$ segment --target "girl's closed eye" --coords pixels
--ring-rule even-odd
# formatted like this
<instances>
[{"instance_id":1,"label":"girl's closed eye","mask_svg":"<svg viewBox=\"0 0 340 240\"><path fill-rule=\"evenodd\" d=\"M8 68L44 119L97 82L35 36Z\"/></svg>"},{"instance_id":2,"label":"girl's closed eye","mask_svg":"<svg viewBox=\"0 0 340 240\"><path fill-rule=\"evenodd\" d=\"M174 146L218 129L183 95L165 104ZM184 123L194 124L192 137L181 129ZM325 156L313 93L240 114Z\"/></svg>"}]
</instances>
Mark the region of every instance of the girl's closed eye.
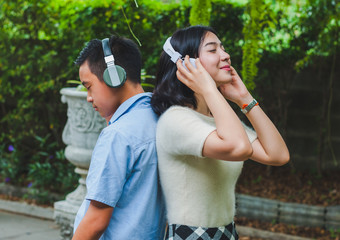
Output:
<instances>
[{"instance_id":1,"label":"girl's closed eye","mask_svg":"<svg viewBox=\"0 0 340 240\"><path fill-rule=\"evenodd\" d=\"M226 53L226 50L223 45L220 45L221 50L225 51Z\"/></svg>"}]
</instances>

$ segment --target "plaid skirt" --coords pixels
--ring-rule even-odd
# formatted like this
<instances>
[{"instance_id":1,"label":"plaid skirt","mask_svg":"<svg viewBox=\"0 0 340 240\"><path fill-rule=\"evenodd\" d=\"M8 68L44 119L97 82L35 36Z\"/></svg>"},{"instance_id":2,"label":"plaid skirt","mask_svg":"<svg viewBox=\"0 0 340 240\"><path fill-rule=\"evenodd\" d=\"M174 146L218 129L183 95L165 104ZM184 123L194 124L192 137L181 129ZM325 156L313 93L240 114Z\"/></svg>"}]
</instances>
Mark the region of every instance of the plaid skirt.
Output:
<instances>
[{"instance_id":1,"label":"plaid skirt","mask_svg":"<svg viewBox=\"0 0 340 240\"><path fill-rule=\"evenodd\" d=\"M239 240L235 225L233 221L232 223L226 226L211 228L197 227L175 224L169 224L166 234L166 240Z\"/></svg>"}]
</instances>

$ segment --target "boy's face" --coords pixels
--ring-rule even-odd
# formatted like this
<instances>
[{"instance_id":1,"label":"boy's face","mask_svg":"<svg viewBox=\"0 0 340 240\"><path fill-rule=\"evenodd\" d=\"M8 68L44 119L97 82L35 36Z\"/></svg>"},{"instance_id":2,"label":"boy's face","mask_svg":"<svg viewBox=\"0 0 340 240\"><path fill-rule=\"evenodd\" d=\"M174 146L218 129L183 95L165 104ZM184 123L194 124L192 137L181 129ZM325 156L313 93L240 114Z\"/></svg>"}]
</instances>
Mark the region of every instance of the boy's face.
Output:
<instances>
[{"instance_id":1,"label":"boy's face","mask_svg":"<svg viewBox=\"0 0 340 240\"><path fill-rule=\"evenodd\" d=\"M87 89L87 101L91 103L94 109L99 112L99 113L104 119L105 117L107 124L111 118L114 113L118 108L120 104L119 90L111 88L106 85L104 81L100 81L97 76L92 73L88 65L87 60L79 67L79 76L82 83Z\"/></svg>"}]
</instances>

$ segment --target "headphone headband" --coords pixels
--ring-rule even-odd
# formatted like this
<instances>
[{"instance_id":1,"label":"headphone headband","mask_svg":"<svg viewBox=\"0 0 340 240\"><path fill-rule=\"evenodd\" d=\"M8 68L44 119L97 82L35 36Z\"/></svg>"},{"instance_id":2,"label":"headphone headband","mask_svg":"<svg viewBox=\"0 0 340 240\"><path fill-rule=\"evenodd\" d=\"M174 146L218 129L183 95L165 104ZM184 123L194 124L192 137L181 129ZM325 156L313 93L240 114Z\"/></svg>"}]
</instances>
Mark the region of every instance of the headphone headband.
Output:
<instances>
[{"instance_id":1,"label":"headphone headband","mask_svg":"<svg viewBox=\"0 0 340 240\"><path fill-rule=\"evenodd\" d=\"M166 41L163 46L163 50L171 57L171 61L175 63L175 65L177 61L182 58L182 55L178 52L174 50L170 42L171 38L170 36ZM195 60L194 58L189 58L190 63L195 67L196 67ZM186 65L185 64L183 60L182 65L187 69Z\"/></svg>"},{"instance_id":2,"label":"headphone headband","mask_svg":"<svg viewBox=\"0 0 340 240\"><path fill-rule=\"evenodd\" d=\"M106 38L102 40L102 46L105 58L106 57L112 55L111 48L110 50L109 43L109 38Z\"/></svg>"},{"instance_id":3,"label":"headphone headband","mask_svg":"<svg viewBox=\"0 0 340 240\"><path fill-rule=\"evenodd\" d=\"M163 46L163 50L171 57L171 61L173 61L174 63L178 62L176 61L182 57L182 55L180 53L174 50L170 42L171 38L170 36L166 41Z\"/></svg>"}]
</instances>

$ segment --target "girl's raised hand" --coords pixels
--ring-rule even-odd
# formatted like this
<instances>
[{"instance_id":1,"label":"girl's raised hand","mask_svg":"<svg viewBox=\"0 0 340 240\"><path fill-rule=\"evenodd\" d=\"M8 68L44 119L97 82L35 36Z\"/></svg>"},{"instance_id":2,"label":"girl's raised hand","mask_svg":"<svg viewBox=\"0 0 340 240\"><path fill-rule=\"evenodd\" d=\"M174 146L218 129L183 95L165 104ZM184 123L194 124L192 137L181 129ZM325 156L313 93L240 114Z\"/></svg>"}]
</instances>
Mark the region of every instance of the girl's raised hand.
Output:
<instances>
[{"instance_id":1,"label":"girl's raised hand","mask_svg":"<svg viewBox=\"0 0 340 240\"><path fill-rule=\"evenodd\" d=\"M183 64L181 59L177 61L176 66L177 64L177 70L176 75L178 79L196 93L201 94L210 89L215 88L216 90L216 85L214 81L209 74L202 65L199 59L198 58L195 60L196 68L191 64L189 60L188 54L185 58L184 62L187 69L181 64Z\"/></svg>"},{"instance_id":2,"label":"girl's raised hand","mask_svg":"<svg viewBox=\"0 0 340 240\"><path fill-rule=\"evenodd\" d=\"M252 99L252 97L241 79L235 69L231 66L230 67L231 69L232 81L229 83L224 84L218 87L223 96L227 99L239 105L240 106L245 103L249 103Z\"/></svg>"}]
</instances>

